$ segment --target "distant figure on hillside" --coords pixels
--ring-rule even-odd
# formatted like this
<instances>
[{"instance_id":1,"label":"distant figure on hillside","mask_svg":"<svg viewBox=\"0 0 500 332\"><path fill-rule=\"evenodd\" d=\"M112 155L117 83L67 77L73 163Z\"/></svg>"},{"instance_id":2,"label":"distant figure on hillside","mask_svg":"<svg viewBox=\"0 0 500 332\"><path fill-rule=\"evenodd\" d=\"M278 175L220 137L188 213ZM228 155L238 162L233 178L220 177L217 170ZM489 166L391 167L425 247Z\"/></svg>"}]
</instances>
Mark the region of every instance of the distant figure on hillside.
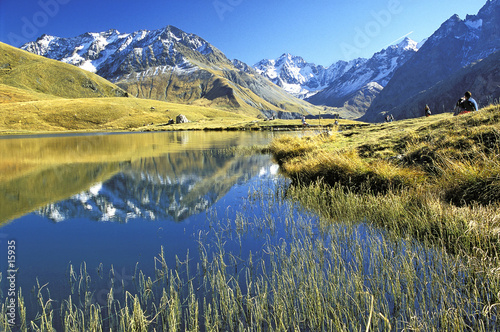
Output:
<instances>
[{"instance_id":1,"label":"distant figure on hillside","mask_svg":"<svg viewBox=\"0 0 500 332\"><path fill-rule=\"evenodd\" d=\"M431 115L430 107L427 105L425 107L425 116L428 117Z\"/></svg>"},{"instance_id":2,"label":"distant figure on hillside","mask_svg":"<svg viewBox=\"0 0 500 332\"><path fill-rule=\"evenodd\" d=\"M389 121L392 122L394 121L394 116L391 114L389 118Z\"/></svg>"},{"instance_id":3,"label":"distant figure on hillside","mask_svg":"<svg viewBox=\"0 0 500 332\"><path fill-rule=\"evenodd\" d=\"M478 105L476 101L471 97L471 93L467 90L462 98L459 99L455 107L455 110L454 115L455 115L472 112L478 110Z\"/></svg>"},{"instance_id":4,"label":"distant figure on hillside","mask_svg":"<svg viewBox=\"0 0 500 332\"><path fill-rule=\"evenodd\" d=\"M305 116L302 116L302 122L303 126L308 126L309 125L306 121Z\"/></svg>"}]
</instances>

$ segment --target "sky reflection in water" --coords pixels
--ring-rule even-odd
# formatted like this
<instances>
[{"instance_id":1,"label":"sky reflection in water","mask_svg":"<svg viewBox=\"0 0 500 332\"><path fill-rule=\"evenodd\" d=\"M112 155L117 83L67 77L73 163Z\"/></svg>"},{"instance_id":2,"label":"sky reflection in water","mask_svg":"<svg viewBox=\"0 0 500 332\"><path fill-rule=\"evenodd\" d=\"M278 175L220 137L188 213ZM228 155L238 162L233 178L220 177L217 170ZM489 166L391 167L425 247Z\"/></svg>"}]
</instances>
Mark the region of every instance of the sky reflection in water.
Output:
<instances>
[{"instance_id":1,"label":"sky reflection in water","mask_svg":"<svg viewBox=\"0 0 500 332\"><path fill-rule=\"evenodd\" d=\"M319 283L328 298L325 304L337 301L349 314L349 320L364 328L365 312L357 310L377 293L377 310L402 327L416 316L434 326L448 310L440 307L444 300L470 320L482 307L484 299L469 297L468 271L458 258L445 255L417 242L394 238L364 223L318 223L319 218L284 198L289 182L279 175L278 168L268 155L238 153L229 147L269 143L271 133L239 133L231 134L169 133L165 134L118 135L89 137L64 137L35 140L0 140L0 147L13 153L0 156L0 189L2 193L0 209L0 227L1 252L7 253L6 240L16 240L17 288L22 289L31 320L36 314L36 299L29 295L38 278L40 285L48 284L51 299L59 306L71 293L68 270L70 262L78 275L85 265L91 277L91 293L93 302L105 307L110 288L116 298L125 296L123 290L134 292L137 285L137 268L156 281L154 261L163 247L168 268L179 273L183 283L192 277L204 273L200 257L202 252L210 262L221 256L230 276L239 282L242 293L246 293L245 270L256 274L255 280L273 281L266 273L274 266L278 269L290 259L299 259L292 267L305 263L305 271L318 266ZM201 289L199 280L193 277L194 288ZM350 306L353 294L358 294L358 301ZM303 280L294 286L299 288L305 285ZM1 270L4 274L6 269L2 260ZM2 283L4 297L7 283ZM483 286L488 289L487 279Z\"/></svg>"},{"instance_id":2,"label":"sky reflection in water","mask_svg":"<svg viewBox=\"0 0 500 332\"><path fill-rule=\"evenodd\" d=\"M267 144L272 136L268 133L247 133L208 135L202 138L196 133L192 135L164 134L119 135L88 137L59 137L31 139L0 140L0 145L12 149L11 160L22 166L8 178L1 179L0 187L6 194L0 216L4 224L0 231L2 239L15 239L17 246L18 286L29 290L39 277L40 283L49 282L52 294L67 292L67 269L70 262L77 268L85 261L89 270L94 270L102 263L106 275L112 265L123 279L130 279L138 262L138 267L146 272L153 272L153 259L163 246L171 263L175 265L175 256L184 257L187 252L196 253L198 249L197 234L210 226L208 220L215 215L230 219L243 211L248 204L248 195L253 190L271 190L278 178L278 166L273 163L270 156L235 153L227 149L234 146ZM23 196L21 208L15 211L8 210L9 199ZM43 198L38 201L30 198L30 185L40 186ZM249 242L247 250L258 251L263 244ZM8 222L4 219L25 211L31 212ZM10 161L4 156L0 164L6 165ZM6 241L2 241L2 252L6 252Z\"/></svg>"}]
</instances>

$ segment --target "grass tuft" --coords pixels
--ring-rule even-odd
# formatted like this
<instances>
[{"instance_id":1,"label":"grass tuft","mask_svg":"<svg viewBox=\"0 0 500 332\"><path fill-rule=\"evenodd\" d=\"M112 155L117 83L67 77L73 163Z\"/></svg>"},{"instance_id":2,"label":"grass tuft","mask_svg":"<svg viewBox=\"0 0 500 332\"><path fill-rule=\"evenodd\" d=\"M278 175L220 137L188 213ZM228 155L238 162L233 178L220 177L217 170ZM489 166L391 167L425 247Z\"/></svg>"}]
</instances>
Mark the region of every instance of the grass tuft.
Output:
<instances>
[{"instance_id":1,"label":"grass tuft","mask_svg":"<svg viewBox=\"0 0 500 332\"><path fill-rule=\"evenodd\" d=\"M312 146L309 140L295 138L292 144L273 144L270 149L281 165L281 170L293 180L296 187L306 187L295 196L316 210L326 214L332 221L369 221L392 230L400 236L410 235L414 238L442 245L451 253L463 252L467 255L500 263L500 247L498 211L500 204L500 126L499 105L492 105L475 113L454 117L449 114L443 114L429 118L411 119L389 124L377 124L342 132L334 142L319 141ZM282 142L290 142L283 138Z\"/></svg>"}]
</instances>

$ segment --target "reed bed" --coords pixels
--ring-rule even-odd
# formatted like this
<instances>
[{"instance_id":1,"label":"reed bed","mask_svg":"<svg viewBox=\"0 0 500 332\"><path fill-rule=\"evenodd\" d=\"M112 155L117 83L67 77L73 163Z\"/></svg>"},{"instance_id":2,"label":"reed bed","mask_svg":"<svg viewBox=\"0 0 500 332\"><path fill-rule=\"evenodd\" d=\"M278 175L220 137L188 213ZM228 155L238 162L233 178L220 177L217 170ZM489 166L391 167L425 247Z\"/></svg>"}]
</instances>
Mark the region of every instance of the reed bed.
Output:
<instances>
[{"instance_id":1,"label":"reed bed","mask_svg":"<svg viewBox=\"0 0 500 332\"><path fill-rule=\"evenodd\" d=\"M430 119L412 119L390 124L374 125L336 134L332 140L325 142L315 138L295 139L294 144L287 144L287 138L277 139L271 146L271 151L280 165L282 172L292 179L296 187L305 187L294 196L334 221L357 220L366 219L380 227L384 227L403 237L411 236L419 240L428 240L447 249L452 254L460 253L500 264L500 221L498 215L500 204L500 105L491 105L479 111L463 116L453 117L449 114L443 114ZM318 142L312 148L310 141Z\"/></svg>"},{"instance_id":2,"label":"reed bed","mask_svg":"<svg viewBox=\"0 0 500 332\"><path fill-rule=\"evenodd\" d=\"M107 274L101 265L96 269L88 269L84 262L78 267L69 264L67 278L71 292L63 300L52 298L48 285L38 281L29 295L19 293L17 327L8 326L6 302L1 302L0 329L7 331L390 331L394 330L437 331L491 331L499 329L497 296L500 286L494 272L487 269L487 262L472 264L460 255L452 254L435 245L408 237L401 238L360 218L359 211L345 216L330 208L330 218L319 217L286 198L299 193L281 181L275 189L256 188L249 192L247 205L240 211L228 211L222 216L213 211L207 215L207 227L192 235L199 245L197 253L186 252L182 258L162 247L154 260L154 274L148 275L136 268L131 286L121 285L112 266ZM105 301L97 301L96 294L103 280L108 280ZM333 224L330 219L336 213L347 221ZM37 303L35 308L25 308L24 295L30 300L25 303Z\"/></svg>"}]
</instances>

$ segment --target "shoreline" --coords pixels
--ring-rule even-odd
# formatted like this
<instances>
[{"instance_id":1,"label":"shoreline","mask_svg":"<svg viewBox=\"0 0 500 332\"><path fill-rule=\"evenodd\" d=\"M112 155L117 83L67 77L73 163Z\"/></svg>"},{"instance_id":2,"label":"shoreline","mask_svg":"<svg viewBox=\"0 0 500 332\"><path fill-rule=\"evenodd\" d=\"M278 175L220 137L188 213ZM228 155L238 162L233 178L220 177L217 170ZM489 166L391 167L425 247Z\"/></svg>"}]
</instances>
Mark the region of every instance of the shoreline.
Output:
<instances>
[{"instance_id":1,"label":"shoreline","mask_svg":"<svg viewBox=\"0 0 500 332\"><path fill-rule=\"evenodd\" d=\"M296 131L319 130L330 130L334 129L341 130L350 130L354 128L366 127L373 124L359 123L349 120L340 120L346 122L338 125L329 124L325 125L315 125L303 126L295 123L287 124L279 124L273 125L268 123L272 121L258 121L263 123L250 122L236 125L205 127L193 127L199 123L195 122L186 124L168 125L161 124L148 126L129 130L78 130L56 131L34 131L24 130L18 131L0 130L0 139L13 138L24 138L54 136L77 136L121 134L163 132L188 131ZM299 122L299 120L282 120L285 121Z\"/></svg>"},{"instance_id":2,"label":"shoreline","mask_svg":"<svg viewBox=\"0 0 500 332\"><path fill-rule=\"evenodd\" d=\"M450 253L461 254L490 263L496 268L500 265L500 173L500 105L491 105L477 112L455 117L446 114L394 122L377 126L363 127L336 133L332 136L288 137L276 139L270 149L283 174L292 179L294 189L291 195L305 206L320 213L333 222L356 222L364 220L386 229L400 237L416 239L442 248Z\"/></svg>"}]
</instances>

